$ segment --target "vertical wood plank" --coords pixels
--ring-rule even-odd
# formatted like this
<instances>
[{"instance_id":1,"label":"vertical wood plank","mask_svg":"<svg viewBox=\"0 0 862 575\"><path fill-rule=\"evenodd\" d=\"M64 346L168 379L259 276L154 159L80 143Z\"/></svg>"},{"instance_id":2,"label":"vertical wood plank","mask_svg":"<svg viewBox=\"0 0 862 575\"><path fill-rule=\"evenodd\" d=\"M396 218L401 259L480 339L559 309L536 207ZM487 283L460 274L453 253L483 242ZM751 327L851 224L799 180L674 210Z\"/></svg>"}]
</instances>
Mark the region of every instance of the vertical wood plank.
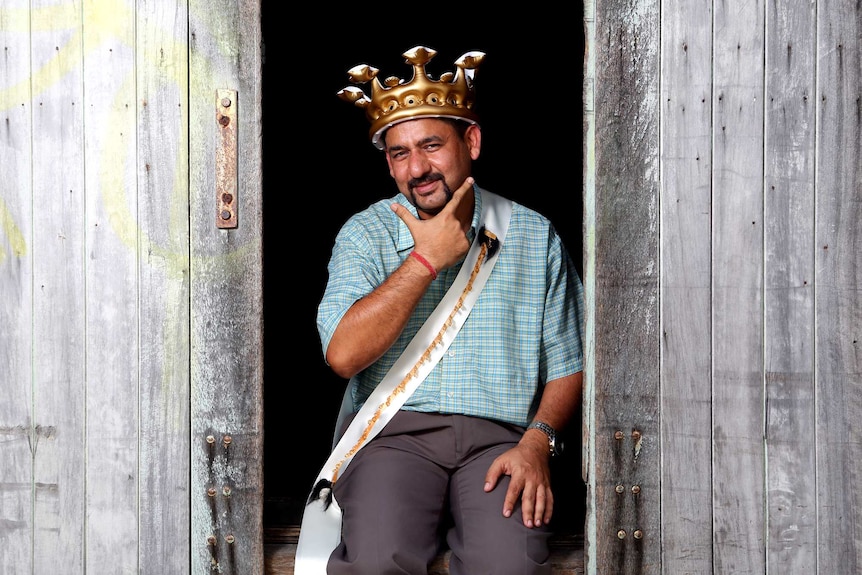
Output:
<instances>
[{"instance_id":1,"label":"vertical wood plank","mask_svg":"<svg viewBox=\"0 0 862 575\"><path fill-rule=\"evenodd\" d=\"M714 126L713 311L714 429L713 463L714 517L714 571L722 573L764 573L764 481L763 412L764 406L762 345L763 339L763 118L764 70L763 63L764 7L762 0L744 3L716 3L715 8L714 45Z\"/></svg>"},{"instance_id":2,"label":"vertical wood plank","mask_svg":"<svg viewBox=\"0 0 862 575\"><path fill-rule=\"evenodd\" d=\"M818 3L818 22L817 26L818 112L815 268L816 272L816 328L815 343L817 431L818 573L849 575L862 571L862 496L858 487L862 481L862 431L859 424L862 419L862 269L862 153L860 109L862 77L862 12L859 3L846 0L824 0Z\"/></svg>"},{"instance_id":3,"label":"vertical wood plank","mask_svg":"<svg viewBox=\"0 0 862 575\"><path fill-rule=\"evenodd\" d=\"M190 1L190 168L191 274L191 466L191 572L202 575L217 569L231 573L263 573L262 492L262 433L263 429L262 358L262 311L261 92L260 1L217 0L204 2ZM215 222L215 161L220 125L217 120L216 94L219 89L236 90L238 99L229 105L238 107L237 229L217 229ZM216 486L216 496L208 497L207 487Z\"/></svg>"},{"instance_id":4,"label":"vertical wood plank","mask_svg":"<svg viewBox=\"0 0 862 575\"><path fill-rule=\"evenodd\" d=\"M584 266L583 277L585 305L584 350L584 386L582 420L582 475L586 486L585 503L585 535L584 544L586 573L595 574L598 550L596 546L599 507L596 480L598 463L594 446L596 441L596 420L595 375L596 352L594 344L596 325L595 287L596 283L596 175L595 156L597 145L596 136L595 95L596 65L596 0L584 0L584 48L583 125L582 158L583 174L583 256Z\"/></svg>"},{"instance_id":5,"label":"vertical wood plank","mask_svg":"<svg viewBox=\"0 0 862 575\"><path fill-rule=\"evenodd\" d=\"M135 11L134 2L85 0L82 7L84 32L86 37L83 67L86 108L84 118L87 133L85 154L87 197L85 225L87 256L85 261L86 279L87 388L86 395L87 431L86 435L87 493L86 563L88 572L137 573L138 517L137 499L138 471L139 383L138 304L140 297L137 268L137 240L138 192L136 182Z\"/></svg>"},{"instance_id":6,"label":"vertical wood plank","mask_svg":"<svg viewBox=\"0 0 862 575\"><path fill-rule=\"evenodd\" d=\"M816 517L815 474L807 471L815 469L814 380L814 270L811 252L814 239L814 169L816 4L805 0L767 4L765 36L766 66L764 180L764 357L766 392L766 459L767 567L774 573L816 573Z\"/></svg>"},{"instance_id":7,"label":"vertical wood plank","mask_svg":"<svg viewBox=\"0 0 862 575\"><path fill-rule=\"evenodd\" d=\"M139 190L137 235L140 290L140 482L139 495L140 521L139 572L156 575L189 573L191 523L189 505L190 452L189 447L190 415L189 384L189 294L188 79L188 7L186 1L142 0L136 4L136 64L138 115L137 181Z\"/></svg>"},{"instance_id":8,"label":"vertical wood plank","mask_svg":"<svg viewBox=\"0 0 862 575\"><path fill-rule=\"evenodd\" d=\"M85 509L86 504L84 442L86 420L84 413L86 366L85 184L83 67L81 6L74 2L33 1L31 23L33 30L31 41L33 113L33 297L34 443L34 515L33 554L35 574L54 572L61 557L65 573L84 573Z\"/></svg>"},{"instance_id":9,"label":"vertical wood plank","mask_svg":"<svg viewBox=\"0 0 862 575\"><path fill-rule=\"evenodd\" d=\"M662 573L711 573L712 558L711 465L711 289L712 57L712 0L667 0L662 4L661 147L661 303L662 357L661 361L662 543Z\"/></svg>"},{"instance_id":10,"label":"vertical wood plank","mask_svg":"<svg viewBox=\"0 0 862 575\"><path fill-rule=\"evenodd\" d=\"M33 426L31 415L32 393L31 343L32 339L33 288L32 281L33 264L32 255L33 214L31 173L32 169L31 143L30 36L29 3L7 1L0 8L0 45L4 53L0 61L0 189L0 327L0 390L0 462L0 541L0 572L9 575L24 575L32 572L32 539L33 529L32 498L33 472L30 445Z\"/></svg>"},{"instance_id":11,"label":"vertical wood plank","mask_svg":"<svg viewBox=\"0 0 862 575\"><path fill-rule=\"evenodd\" d=\"M592 420L587 457L593 474L588 481L588 513L595 514L595 525L588 525L587 572L655 574L660 571L659 462L658 392L659 386L658 231L658 55L659 1L600 0L596 2L594 59L590 65L595 79L595 188L586 190L592 220L586 223L595 254L588 264L588 288L593 291L588 312L594 344L591 389L586 390L595 404L588 406Z\"/></svg>"}]
</instances>

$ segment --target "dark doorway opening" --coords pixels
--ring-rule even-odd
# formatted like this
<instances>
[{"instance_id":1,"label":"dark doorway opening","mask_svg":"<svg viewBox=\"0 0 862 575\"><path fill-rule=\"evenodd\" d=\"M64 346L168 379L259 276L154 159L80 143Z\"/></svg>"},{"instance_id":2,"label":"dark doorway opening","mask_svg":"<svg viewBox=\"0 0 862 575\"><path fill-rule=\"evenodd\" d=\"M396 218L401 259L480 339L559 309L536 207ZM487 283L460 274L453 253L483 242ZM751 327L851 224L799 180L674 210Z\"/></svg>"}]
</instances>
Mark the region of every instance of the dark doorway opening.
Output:
<instances>
[{"instance_id":1,"label":"dark doorway opening","mask_svg":"<svg viewBox=\"0 0 862 575\"><path fill-rule=\"evenodd\" d=\"M328 455L340 400L346 382L334 375L324 363L315 324L316 311L326 280L326 265L337 230L352 213L396 192L382 155L367 141L367 124L361 110L337 98L335 92L348 85L346 70L363 62L381 69L381 76L410 74L400 54L419 43L438 50L427 71L435 76L454 69L454 61L468 50L481 50L488 55L476 74L477 108L483 123L483 150L474 170L478 185L538 210L552 220L577 264L582 263L582 91L584 40L581 2L572 12L558 8L551 11L496 13L493 20L480 13L467 23L440 16L385 22L372 17L368 8L334 8L330 5L307 5L301 10L270 0L262 2L262 26L264 42L263 87L264 288L264 528L299 526L303 504L315 476ZM555 463L558 528L566 533L583 534L585 488L581 472L581 428L576 423L566 432L567 456Z\"/></svg>"}]
</instances>

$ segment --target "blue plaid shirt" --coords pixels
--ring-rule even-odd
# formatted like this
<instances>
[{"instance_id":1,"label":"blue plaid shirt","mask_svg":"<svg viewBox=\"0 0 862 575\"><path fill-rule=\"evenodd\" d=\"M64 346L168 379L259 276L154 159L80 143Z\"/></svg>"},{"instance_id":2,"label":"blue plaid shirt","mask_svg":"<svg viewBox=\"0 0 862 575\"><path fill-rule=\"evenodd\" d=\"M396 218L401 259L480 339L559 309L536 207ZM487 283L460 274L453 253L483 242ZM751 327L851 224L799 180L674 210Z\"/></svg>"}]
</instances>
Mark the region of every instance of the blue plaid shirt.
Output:
<instances>
[{"instance_id":1,"label":"blue plaid shirt","mask_svg":"<svg viewBox=\"0 0 862 575\"><path fill-rule=\"evenodd\" d=\"M582 371L583 287L577 271L549 219L534 211L514 202L510 223L497 263L465 323L445 355L402 408L410 410L471 415L527 426L538 403L537 391L548 381ZM396 197L379 201L351 217L337 235L328 268L329 279L317 314L317 325L324 353L339 322L351 306L382 283L412 251L414 243L408 228L389 207L395 200L418 217L415 209L400 192ZM376 362L352 378L349 383L355 411L359 409L443 297L460 270L460 264L442 271L426 292L394 345ZM475 238L481 212L481 194L475 191L476 204L469 239Z\"/></svg>"}]
</instances>

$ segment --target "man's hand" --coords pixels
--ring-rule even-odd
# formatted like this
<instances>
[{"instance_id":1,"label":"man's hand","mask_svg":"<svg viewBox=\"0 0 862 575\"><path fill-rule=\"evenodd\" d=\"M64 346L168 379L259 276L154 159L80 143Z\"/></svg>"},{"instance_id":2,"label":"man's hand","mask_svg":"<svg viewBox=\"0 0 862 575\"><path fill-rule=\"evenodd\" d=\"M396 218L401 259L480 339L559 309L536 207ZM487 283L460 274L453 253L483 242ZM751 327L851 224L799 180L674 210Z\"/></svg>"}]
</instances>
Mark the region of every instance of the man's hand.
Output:
<instances>
[{"instance_id":1,"label":"man's hand","mask_svg":"<svg viewBox=\"0 0 862 575\"><path fill-rule=\"evenodd\" d=\"M452 197L443 209L432 218L425 220L416 219L403 205L392 203L392 210L398 215L408 228L414 240L414 249L432 264L436 270L441 271L454 265L462 259L469 249L470 245L466 235L464 222L467 222L467 230L472 217L472 203L463 201L467 194L472 192L474 178L468 177L462 185L453 193Z\"/></svg>"},{"instance_id":2,"label":"man's hand","mask_svg":"<svg viewBox=\"0 0 862 575\"><path fill-rule=\"evenodd\" d=\"M550 522L553 512L553 500L547 442L535 442L522 440L521 443L496 458L486 474L484 490L488 493L494 489L501 476L508 474L511 478L504 502L503 515L510 518L518 498L521 499L523 524L529 528L537 527Z\"/></svg>"}]
</instances>

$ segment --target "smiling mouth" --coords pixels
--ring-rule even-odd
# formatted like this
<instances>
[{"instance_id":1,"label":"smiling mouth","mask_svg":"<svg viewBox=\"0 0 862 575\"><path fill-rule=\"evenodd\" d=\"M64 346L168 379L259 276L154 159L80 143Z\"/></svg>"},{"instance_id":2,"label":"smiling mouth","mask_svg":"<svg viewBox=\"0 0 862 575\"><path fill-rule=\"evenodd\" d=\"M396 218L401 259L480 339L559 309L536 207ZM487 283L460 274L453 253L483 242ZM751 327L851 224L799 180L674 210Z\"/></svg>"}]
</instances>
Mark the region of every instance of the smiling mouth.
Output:
<instances>
[{"instance_id":1,"label":"smiling mouth","mask_svg":"<svg viewBox=\"0 0 862 575\"><path fill-rule=\"evenodd\" d=\"M411 179L408 183L409 188L414 191L418 188L422 188L433 184L438 181L443 181L442 175L435 174L419 179Z\"/></svg>"}]
</instances>

